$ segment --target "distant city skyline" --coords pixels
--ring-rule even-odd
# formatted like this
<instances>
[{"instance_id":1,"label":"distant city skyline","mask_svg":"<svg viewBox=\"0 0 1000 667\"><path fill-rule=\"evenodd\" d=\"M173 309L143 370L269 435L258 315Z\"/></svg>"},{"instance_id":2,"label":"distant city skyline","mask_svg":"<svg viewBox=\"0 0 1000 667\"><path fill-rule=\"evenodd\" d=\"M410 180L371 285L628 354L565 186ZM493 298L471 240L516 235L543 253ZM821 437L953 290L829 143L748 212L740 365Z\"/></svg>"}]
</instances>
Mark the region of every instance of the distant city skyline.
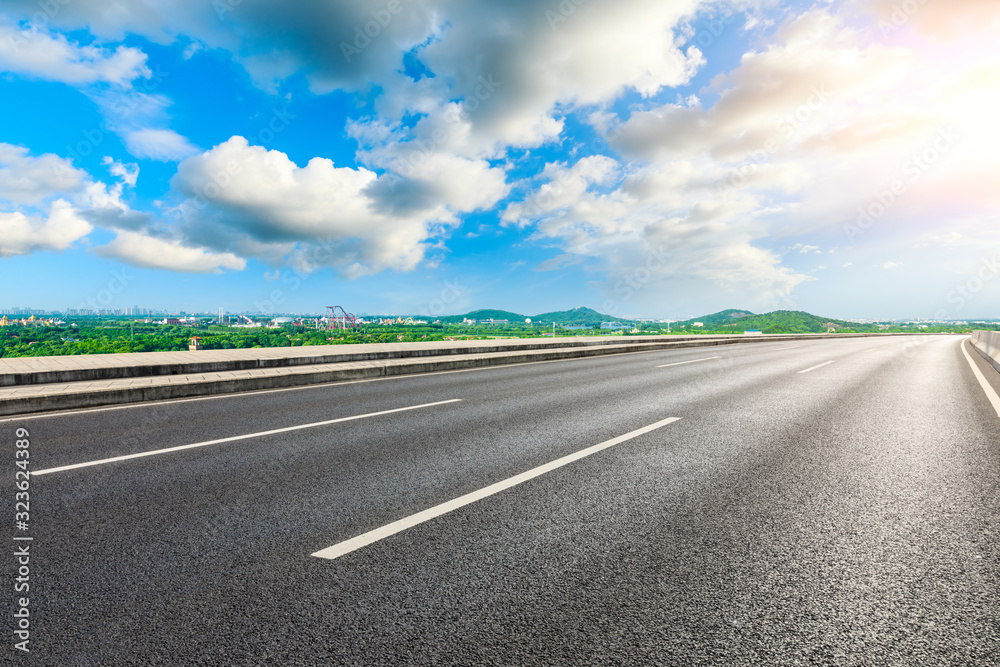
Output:
<instances>
[{"instance_id":1,"label":"distant city skyline","mask_svg":"<svg viewBox=\"0 0 1000 667\"><path fill-rule=\"evenodd\" d=\"M158 303L167 311L320 312L334 302L354 312L446 315L487 307L539 313L583 305L614 316L680 319L740 306L760 313L789 308L837 318L967 320L1000 311L1000 221L998 93L1000 9L981 0L943 2L706 0L519 3L242 1L129 3L6 1L0 11L0 300L48 310L118 310Z\"/></svg>"}]
</instances>

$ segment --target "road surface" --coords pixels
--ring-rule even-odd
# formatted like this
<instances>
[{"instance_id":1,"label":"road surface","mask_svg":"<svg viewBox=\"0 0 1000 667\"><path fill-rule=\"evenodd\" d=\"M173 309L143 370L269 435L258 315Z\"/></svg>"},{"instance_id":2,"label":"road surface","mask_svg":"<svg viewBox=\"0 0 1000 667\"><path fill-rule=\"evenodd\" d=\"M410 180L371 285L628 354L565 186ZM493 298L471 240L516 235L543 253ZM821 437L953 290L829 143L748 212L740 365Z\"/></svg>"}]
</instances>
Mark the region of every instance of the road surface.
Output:
<instances>
[{"instance_id":1,"label":"road surface","mask_svg":"<svg viewBox=\"0 0 1000 667\"><path fill-rule=\"evenodd\" d=\"M593 664L845 665L998 664L1000 657L1000 419L955 336L800 341L656 352L475 370L0 420L9 471L2 475L2 492L14 520L15 428L30 432L30 529L11 535L30 536L30 655L9 647L16 664L76 665ZM999 375L972 352L972 361L996 388ZM7 568L10 591L18 568L12 557ZM9 628L18 595L11 594Z\"/></svg>"}]
</instances>

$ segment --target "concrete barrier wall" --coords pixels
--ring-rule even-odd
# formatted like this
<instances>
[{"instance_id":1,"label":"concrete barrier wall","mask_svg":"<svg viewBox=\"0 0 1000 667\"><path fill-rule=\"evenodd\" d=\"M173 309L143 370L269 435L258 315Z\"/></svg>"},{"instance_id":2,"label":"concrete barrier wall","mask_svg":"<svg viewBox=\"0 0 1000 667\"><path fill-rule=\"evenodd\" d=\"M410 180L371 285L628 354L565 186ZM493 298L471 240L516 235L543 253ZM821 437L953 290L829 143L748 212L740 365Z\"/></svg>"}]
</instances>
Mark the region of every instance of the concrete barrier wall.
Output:
<instances>
[{"instance_id":1,"label":"concrete barrier wall","mask_svg":"<svg viewBox=\"0 0 1000 667\"><path fill-rule=\"evenodd\" d=\"M513 351L603 347L640 344L659 345L664 348L820 338L827 338L830 334L781 334L752 336L737 335L578 337L549 339L515 339L472 341L449 341L426 343L379 343L231 350L214 350L87 355L68 357L32 357L0 359L0 388L33 385L226 372L341 363L432 357L458 356ZM862 336L881 336L894 334L837 334L838 338Z\"/></svg>"},{"instance_id":2,"label":"concrete barrier wall","mask_svg":"<svg viewBox=\"0 0 1000 667\"><path fill-rule=\"evenodd\" d=\"M978 330L973 332L972 337L972 342L977 351L1000 372L1000 332Z\"/></svg>"},{"instance_id":3,"label":"concrete barrier wall","mask_svg":"<svg viewBox=\"0 0 1000 667\"><path fill-rule=\"evenodd\" d=\"M85 358L34 357L0 360L0 416L259 390L402 375L648 351L800 340L824 340L861 337L907 336L912 334L794 334L784 335L681 336L619 337L578 339L442 342L431 344L379 344L243 350L221 350L95 355ZM329 354L333 351L353 350L354 354ZM68 364L76 368L58 368Z\"/></svg>"}]
</instances>

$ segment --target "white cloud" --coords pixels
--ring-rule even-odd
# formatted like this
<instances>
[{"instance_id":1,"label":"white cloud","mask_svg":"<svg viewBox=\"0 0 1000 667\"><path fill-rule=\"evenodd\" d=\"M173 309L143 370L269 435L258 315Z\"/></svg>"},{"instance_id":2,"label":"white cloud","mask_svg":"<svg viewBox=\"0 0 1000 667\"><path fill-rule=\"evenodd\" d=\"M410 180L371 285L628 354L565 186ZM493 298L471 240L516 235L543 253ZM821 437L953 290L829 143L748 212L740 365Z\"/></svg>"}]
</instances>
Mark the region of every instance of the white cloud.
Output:
<instances>
[{"instance_id":1,"label":"white cloud","mask_svg":"<svg viewBox=\"0 0 1000 667\"><path fill-rule=\"evenodd\" d=\"M11 25L0 25L0 70L29 77L61 82L73 85L81 85L104 82L124 87L136 78L149 76L150 72L146 64L147 55L137 48L120 46L113 51L93 45L83 46L68 40L62 35L52 34L30 27L22 29Z\"/></svg>"},{"instance_id":2,"label":"white cloud","mask_svg":"<svg viewBox=\"0 0 1000 667\"><path fill-rule=\"evenodd\" d=\"M230 253L214 253L207 249L187 246L176 240L161 239L141 233L123 230L118 232L117 237L110 243L95 249L95 253L103 257L115 259L140 267L184 272L203 273L210 272L221 273L224 269L243 270L246 264L245 260Z\"/></svg>"},{"instance_id":3,"label":"white cloud","mask_svg":"<svg viewBox=\"0 0 1000 667\"><path fill-rule=\"evenodd\" d=\"M130 154L136 158L163 161L178 161L197 153L199 149L186 138L165 126L169 124L168 110L172 103L166 96L152 92L164 76L157 70L151 84L127 91L101 90L91 92L90 97L97 105L106 120L106 127L120 136Z\"/></svg>"},{"instance_id":4,"label":"white cloud","mask_svg":"<svg viewBox=\"0 0 1000 667\"><path fill-rule=\"evenodd\" d=\"M620 174L620 167L616 161L606 156L590 156L580 160L570 168L564 163L549 163L539 177L546 179L526 200L509 205L502 214L501 220L506 224L526 225L553 212L567 209L586 201L586 193L591 186L609 184Z\"/></svg>"},{"instance_id":5,"label":"white cloud","mask_svg":"<svg viewBox=\"0 0 1000 667\"><path fill-rule=\"evenodd\" d=\"M182 56L183 60L188 60L200 51L204 49L204 44L199 42L193 41L184 49Z\"/></svg>"},{"instance_id":6,"label":"white cloud","mask_svg":"<svg viewBox=\"0 0 1000 667\"><path fill-rule=\"evenodd\" d=\"M83 216L75 204L87 200L94 183L85 171L74 168L70 161L52 154L31 156L27 148L0 142L0 257L27 254L40 251L62 251L91 232L93 227Z\"/></svg>"},{"instance_id":7,"label":"white cloud","mask_svg":"<svg viewBox=\"0 0 1000 667\"><path fill-rule=\"evenodd\" d=\"M4 143L0 143L0 200L5 200L14 205L35 205L58 196L65 196L82 192L90 179L89 175L83 170L75 168L70 161L49 153L36 157L30 156L27 148Z\"/></svg>"},{"instance_id":8,"label":"white cloud","mask_svg":"<svg viewBox=\"0 0 1000 667\"><path fill-rule=\"evenodd\" d=\"M125 132L124 140L129 153L138 158L165 161L176 161L195 154L199 149L182 136L170 129L164 129L143 128Z\"/></svg>"},{"instance_id":9,"label":"white cloud","mask_svg":"<svg viewBox=\"0 0 1000 667\"><path fill-rule=\"evenodd\" d=\"M355 277L388 269L411 270L423 260L437 237L458 223L457 214L493 203L504 191L503 178L487 167L445 155L430 156L421 173L425 182L379 180L374 172L364 168L337 167L330 159L314 158L301 168L281 152L248 145L243 137L234 137L219 146L182 162L171 184L177 193L187 199L177 208L187 216L186 237L193 243L246 256L254 255L273 263L291 263L307 270L324 265L333 266L346 275Z\"/></svg>"},{"instance_id":10,"label":"white cloud","mask_svg":"<svg viewBox=\"0 0 1000 667\"><path fill-rule=\"evenodd\" d=\"M44 251L64 251L99 227L127 230L147 227L153 223L151 215L131 210L122 198L124 188L135 186L139 172L138 165L124 163L105 156L103 163L118 181L110 186L73 167L71 161L52 154L31 156L26 148L0 143L0 258ZM128 259L126 237L119 234L119 240L112 244L109 256L119 255ZM187 266L199 266L190 253L187 257ZM135 254L137 261L149 261L143 253ZM224 265L233 265L232 258L225 257ZM154 246L146 244L140 247L145 251Z\"/></svg>"},{"instance_id":11,"label":"white cloud","mask_svg":"<svg viewBox=\"0 0 1000 667\"><path fill-rule=\"evenodd\" d=\"M697 0L680 0L668 3L650 3L637 0L590 2L580 6L568 3L555 7L556 20L549 8L534 3L504 4L464 3L447 8L448 24L419 55L437 77L426 86L437 89L438 97L471 101L492 82L500 93L490 96L470 114L473 122L472 145L489 152L491 143L531 147L554 137L563 125L555 110L560 104L569 108L604 104L630 89L649 97L667 87L685 84L704 61L697 49L681 52L673 30L685 19L693 15L702 3ZM405 93L407 87L399 86L396 91Z\"/></svg>"},{"instance_id":12,"label":"white cloud","mask_svg":"<svg viewBox=\"0 0 1000 667\"><path fill-rule=\"evenodd\" d=\"M710 87L720 98L710 107L669 104L633 114L620 128L615 144L628 155L648 161L683 158L705 152L717 160L738 163L751 157L756 162L795 155L795 150L810 137L822 135L845 123L844 103L875 91L898 77L910 58L906 52L864 42L863 32L845 26L831 13L817 9L798 17L778 31L775 41L766 50L746 52L735 71L717 76Z\"/></svg>"},{"instance_id":13,"label":"white cloud","mask_svg":"<svg viewBox=\"0 0 1000 667\"><path fill-rule=\"evenodd\" d=\"M651 3L641 0L593 1L547 6L531 2L492 3L433 0L400 4L401 10L392 14L383 3L331 3L324 0L305 0L291 4L281 0L257 0L236 5L189 0L174 1L168 9L144 3L122 3L109 10L103 0L73 0L52 17L52 23L70 30L86 26L97 36L117 40L130 31L158 42L182 39L191 44L228 50L261 88L273 93L285 78L303 73L314 91L363 90L374 84L385 90L379 102L379 115L397 121L409 110L443 114L448 100L475 102L468 153L491 153L510 145L533 146L556 137L562 128L560 105L567 107L605 104L630 89L649 97L667 87L685 84L705 60L696 48L682 53L674 30L710 2L691 0ZM411 50L436 76L415 81L401 74L403 54ZM31 14L37 9L30 0L9 0L9 10ZM484 81L488 89L496 81L504 93L481 100Z\"/></svg>"},{"instance_id":14,"label":"white cloud","mask_svg":"<svg viewBox=\"0 0 1000 667\"><path fill-rule=\"evenodd\" d=\"M889 37L895 37L906 31L916 31L940 39L948 39L973 32L992 29L1000 24L996 3L992 0L950 0L946 3L927 0L914 0L910 2L902 2L898 0L864 0L858 4L876 18L876 29L879 34Z\"/></svg>"},{"instance_id":15,"label":"white cloud","mask_svg":"<svg viewBox=\"0 0 1000 667\"><path fill-rule=\"evenodd\" d=\"M411 2L364 38L364 28L372 19L372 4L258 0L232 5L180 0L169 5L73 0L52 21L65 29L87 28L100 39L120 40L129 32L160 42L227 50L261 88L276 92L288 76L303 75L314 91L355 90L374 102L347 129L360 146L355 169L317 158L300 167L279 152L242 147L233 139L199 156L188 140L167 129L169 100L150 92L116 96L132 105L116 115L109 101L102 108L136 157L184 160L173 183L187 220L168 237L182 247L306 266L328 264L351 276L387 269L409 270L430 258L466 212L489 209L508 196L507 169L521 178L518 147L551 161L543 173L512 185L531 190L503 209L503 222L530 228L533 239L568 257L541 266L567 266L570 257L584 258L587 267L625 276L661 246L670 254L654 283L660 287L696 279L748 294L784 296L808 278L780 264L790 238L805 239L796 250L814 253L864 206L889 189L911 159L933 147L941 128L954 127L960 140L905 188L869 233L845 250L906 230L925 242L955 217L967 222L969 245L981 239L1000 203L995 177L999 132L995 117L1000 60L995 47L995 0L922 3L885 36L877 26L902 5L895 0L858 0L768 11L775 3L600 1L558 4L433 1ZM682 50L689 18L701 9L749 8L755 48L696 95L668 90L688 82L705 59L696 49ZM621 130L613 144L622 157L573 158L573 122L583 117L600 130ZM121 203L121 190L91 183L88 196L135 231L146 225ZM434 76L404 75L403 53L411 52ZM29 179L11 197L42 202ZM125 56L101 49L97 55L127 72ZM859 267L883 267L881 258L851 256ZM35 0L11 0L6 7L35 12ZM780 13L788 18L775 33L764 29ZM360 34L355 53L342 48ZM226 171L231 156L241 171Z\"/></svg>"},{"instance_id":16,"label":"white cloud","mask_svg":"<svg viewBox=\"0 0 1000 667\"><path fill-rule=\"evenodd\" d=\"M789 294L798 284L813 279L781 266L779 255L754 244L766 231L752 217L752 202L733 194L712 202L704 197L712 182L711 175L691 165L670 164L659 167L636 167L622 179L609 179L622 170L607 157L586 158L571 166L553 163L545 168L546 181L504 211L503 221L534 224L536 241L555 242L569 255L585 258L612 277L608 282L591 284L608 298L604 308L618 310L629 298L653 307L665 291L673 293L682 285L689 291L691 280L740 295L741 303L771 304ZM643 272L642 289L632 287L630 281L637 271Z\"/></svg>"},{"instance_id":17,"label":"white cloud","mask_svg":"<svg viewBox=\"0 0 1000 667\"><path fill-rule=\"evenodd\" d=\"M72 244L92 231L92 227L69 202L58 198L51 205L46 214L26 215L20 211L0 212L0 257L8 257L42 251L59 251L67 249Z\"/></svg>"},{"instance_id":18,"label":"white cloud","mask_svg":"<svg viewBox=\"0 0 1000 667\"><path fill-rule=\"evenodd\" d=\"M105 156L102 161L102 164L108 166L109 172L120 179L123 184L132 187L136 185L139 172L139 168L137 164L133 163L125 164L120 161L115 160L109 156Z\"/></svg>"}]
</instances>

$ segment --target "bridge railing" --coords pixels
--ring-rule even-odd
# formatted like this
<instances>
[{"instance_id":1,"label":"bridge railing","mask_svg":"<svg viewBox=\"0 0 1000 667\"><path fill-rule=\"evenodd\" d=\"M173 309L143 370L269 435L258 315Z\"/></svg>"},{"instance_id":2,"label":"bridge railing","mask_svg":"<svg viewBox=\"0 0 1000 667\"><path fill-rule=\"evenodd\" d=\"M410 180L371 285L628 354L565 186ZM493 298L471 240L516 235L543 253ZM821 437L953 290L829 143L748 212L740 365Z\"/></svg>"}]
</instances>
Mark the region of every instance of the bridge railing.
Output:
<instances>
[{"instance_id":1,"label":"bridge railing","mask_svg":"<svg viewBox=\"0 0 1000 667\"><path fill-rule=\"evenodd\" d=\"M976 350L1000 372L1000 332L977 330L972 333L971 341Z\"/></svg>"}]
</instances>

